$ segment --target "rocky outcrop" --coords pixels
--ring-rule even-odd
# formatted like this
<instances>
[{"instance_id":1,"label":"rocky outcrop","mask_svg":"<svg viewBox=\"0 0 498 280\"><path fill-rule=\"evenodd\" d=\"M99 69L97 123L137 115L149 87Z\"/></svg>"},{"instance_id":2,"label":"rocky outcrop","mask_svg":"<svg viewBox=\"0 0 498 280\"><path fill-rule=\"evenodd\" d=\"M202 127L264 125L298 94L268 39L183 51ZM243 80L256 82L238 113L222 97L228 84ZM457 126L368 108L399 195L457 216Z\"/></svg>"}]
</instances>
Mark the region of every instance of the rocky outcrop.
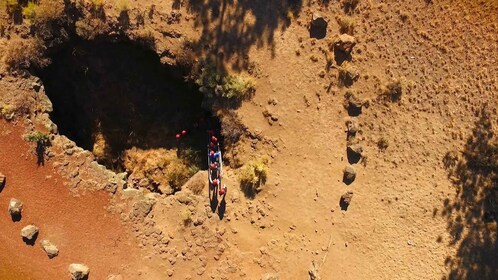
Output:
<instances>
[{"instance_id":1,"label":"rocky outcrop","mask_svg":"<svg viewBox=\"0 0 498 280\"><path fill-rule=\"evenodd\" d=\"M51 259L57 256L58 256L59 251L57 247L49 241L44 239L40 243L40 245L49 258Z\"/></svg>"},{"instance_id":2,"label":"rocky outcrop","mask_svg":"<svg viewBox=\"0 0 498 280\"><path fill-rule=\"evenodd\" d=\"M327 29L328 23L322 15L318 13L313 13L309 29L311 39L312 38L321 39L325 37Z\"/></svg>"},{"instance_id":3,"label":"rocky outcrop","mask_svg":"<svg viewBox=\"0 0 498 280\"><path fill-rule=\"evenodd\" d=\"M90 271L89 267L83 264L75 263L71 264L70 264L68 269L72 280L80 280L87 279L90 272Z\"/></svg>"}]
</instances>

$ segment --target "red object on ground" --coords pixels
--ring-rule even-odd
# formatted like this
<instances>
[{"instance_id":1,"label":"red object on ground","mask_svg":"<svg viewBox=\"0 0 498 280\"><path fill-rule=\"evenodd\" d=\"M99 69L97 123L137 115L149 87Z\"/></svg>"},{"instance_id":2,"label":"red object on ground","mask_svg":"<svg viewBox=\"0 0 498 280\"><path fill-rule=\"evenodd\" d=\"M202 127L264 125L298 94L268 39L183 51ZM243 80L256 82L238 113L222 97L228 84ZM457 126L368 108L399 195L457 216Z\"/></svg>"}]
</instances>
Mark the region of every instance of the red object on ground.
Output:
<instances>
[{"instance_id":1,"label":"red object on ground","mask_svg":"<svg viewBox=\"0 0 498 280\"><path fill-rule=\"evenodd\" d=\"M181 135L180 134L176 134L176 139L180 139Z\"/></svg>"},{"instance_id":2,"label":"red object on ground","mask_svg":"<svg viewBox=\"0 0 498 280\"><path fill-rule=\"evenodd\" d=\"M182 130L181 134L184 135L187 133L186 130Z\"/></svg>"}]
</instances>

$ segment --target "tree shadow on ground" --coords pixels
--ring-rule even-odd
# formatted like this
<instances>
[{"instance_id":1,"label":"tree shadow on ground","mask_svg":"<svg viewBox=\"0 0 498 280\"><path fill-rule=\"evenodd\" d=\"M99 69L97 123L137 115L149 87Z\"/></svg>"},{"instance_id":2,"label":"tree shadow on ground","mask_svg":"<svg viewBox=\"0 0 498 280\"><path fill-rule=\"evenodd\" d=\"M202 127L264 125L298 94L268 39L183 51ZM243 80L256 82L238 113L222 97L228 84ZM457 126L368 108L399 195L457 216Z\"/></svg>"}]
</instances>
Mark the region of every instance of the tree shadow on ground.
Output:
<instances>
[{"instance_id":1,"label":"tree shadow on ground","mask_svg":"<svg viewBox=\"0 0 498 280\"><path fill-rule=\"evenodd\" d=\"M212 54L216 56L216 63L220 66L227 62L232 63L232 67L237 70L246 69L249 65L248 52L253 45L259 48L265 47L270 49L274 57L275 53L275 31L284 30L290 25L290 18L296 16L300 11L303 5L302 0L219 0L186 0L186 5L189 12L197 15L194 24L196 28L201 28L201 35L198 41L192 43L197 55Z\"/></svg>"},{"instance_id":2,"label":"tree shadow on ground","mask_svg":"<svg viewBox=\"0 0 498 280\"><path fill-rule=\"evenodd\" d=\"M460 154L455 152L448 152L444 158L443 162L449 173L449 177L457 189L455 198L451 203L449 199L444 200L444 209L442 214L448 221L447 228L452 237L450 244L456 246L457 252L456 257L447 257L445 263L450 270L448 276L442 279L495 279L498 274L497 216L498 206L498 142L493 133L492 120L490 115L484 106L480 113L480 118L476 123L472 133Z\"/></svg>"}]
</instances>

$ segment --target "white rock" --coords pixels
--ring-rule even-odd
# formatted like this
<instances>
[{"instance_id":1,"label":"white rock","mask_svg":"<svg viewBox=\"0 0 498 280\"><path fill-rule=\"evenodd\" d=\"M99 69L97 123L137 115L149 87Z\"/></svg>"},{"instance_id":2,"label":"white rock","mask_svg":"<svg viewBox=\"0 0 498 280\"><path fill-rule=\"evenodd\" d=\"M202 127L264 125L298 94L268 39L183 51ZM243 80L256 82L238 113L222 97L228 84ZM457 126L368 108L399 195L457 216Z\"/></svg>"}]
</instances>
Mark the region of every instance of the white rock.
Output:
<instances>
[{"instance_id":1,"label":"white rock","mask_svg":"<svg viewBox=\"0 0 498 280\"><path fill-rule=\"evenodd\" d=\"M69 265L69 270L71 277L72 280L79 280L86 279L86 277L88 277L90 270L87 265L76 263L74 263Z\"/></svg>"}]
</instances>

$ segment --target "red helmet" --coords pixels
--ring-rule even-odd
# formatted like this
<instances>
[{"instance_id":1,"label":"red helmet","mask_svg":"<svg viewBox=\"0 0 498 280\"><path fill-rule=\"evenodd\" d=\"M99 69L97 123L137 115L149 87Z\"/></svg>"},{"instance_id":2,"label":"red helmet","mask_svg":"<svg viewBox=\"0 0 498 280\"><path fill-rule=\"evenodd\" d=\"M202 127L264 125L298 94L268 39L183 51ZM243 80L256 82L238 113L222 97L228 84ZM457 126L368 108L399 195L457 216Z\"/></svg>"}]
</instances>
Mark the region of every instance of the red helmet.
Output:
<instances>
[{"instance_id":1,"label":"red helmet","mask_svg":"<svg viewBox=\"0 0 498 280\"><path fill-rule=\"evenodd\" d=\"M212 142L210 142L210 147L214 147L214 143Z\"/></svg>"},{"instance_id":2,"label":"red helmet","mask_svg":"<svg viewBox=\"0 0 498 280\"><path fill-rule=\"evenodd\" d=\"M214 136L212 136L211 139L214 143L215 142L217 141L217 138Z\"/></svg>"},{"instance_id":3,"label":"red helmet","mask_svg":"<svg viewBox=\"0 0 498 280\"><path fill-rule=\"evenodd\" d=\"M213 181L213 185L218 185L218 180L216 179L214 180Z\"/></svg>"},{"instance_id":4,"label":"red helmet","mask_svg":"<svg viewBox=\"0 0 498 280\"><path fill-rule=\"evenodd\" d=\"M212 156L214 156L214 151L212 149L210 152L211 157Z\"/></svg>"},{"instance_id":5,"label":"red helmet","mask_svg":"<svg viewBox=\"0 0 498 280\"><path fill-rule=\"evenodd\" d=\"M186 130L182 130L181 134L184 135L186 134Z\"/></svg>"},{"instance_id":6,"label":"red helmet","mask_svg":"<svg viewBox=\"0 0 498 280\"><path fill-rule=\"evenodd\" d=\"M224 188L220 188L219 193L219 195L224 195L225 193L225 189Z\"/></svg>"},{"instance_id":7,"label":"red helmet","mask_svg":"<svg viewBox=\"0 0 498 280\"><path fill-rule=\"evenodd\" d=\"M215 169L216 167L216 165L215 164L211 164L210 167L211 169Z\"/></svg>"},{"instance_id":8,"label":"red helmet","mask_svg":"<svg viewBox=\"0 0 498 280\"><path fill-rule=\"evenodd\" d=\"M180 139L181 135L180 134L176 134L176 139Z\"/></svg>"}]
</instances>

